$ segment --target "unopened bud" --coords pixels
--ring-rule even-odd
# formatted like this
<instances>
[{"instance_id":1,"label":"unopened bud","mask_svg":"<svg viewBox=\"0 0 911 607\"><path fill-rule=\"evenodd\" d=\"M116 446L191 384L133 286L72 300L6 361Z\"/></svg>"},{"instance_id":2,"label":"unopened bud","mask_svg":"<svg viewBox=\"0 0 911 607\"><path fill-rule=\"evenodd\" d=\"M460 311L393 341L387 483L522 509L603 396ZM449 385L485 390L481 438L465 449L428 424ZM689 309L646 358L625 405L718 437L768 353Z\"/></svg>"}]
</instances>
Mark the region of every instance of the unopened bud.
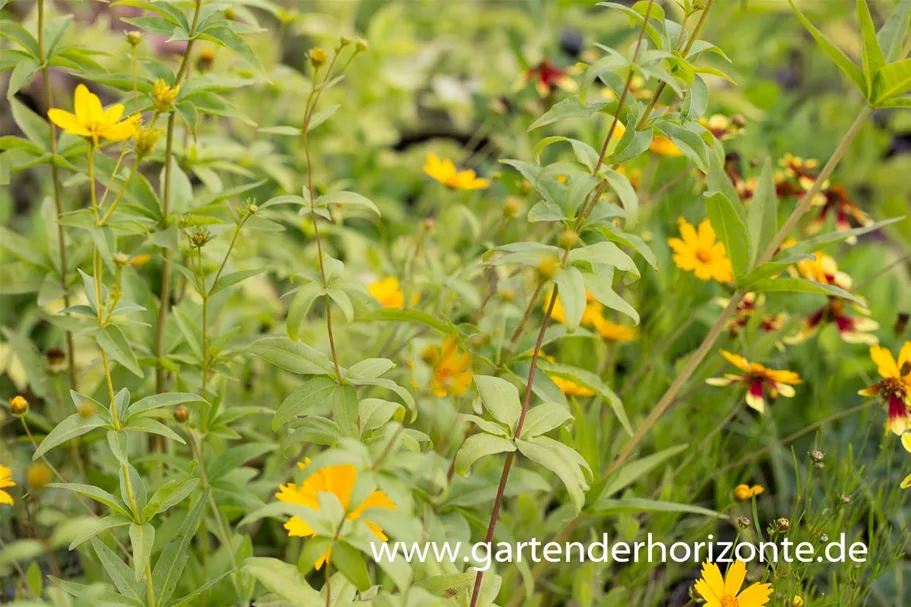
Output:
<instances>
[{"instance_id":1,"label":"unopened bud","mask_svg":"<svg viewBox=\"0 0 911 607\"><path fill-rule=\"evenodd\" d=\"M130 261L130 256L122 252L117 252L114 256L114 261L116 265L121 266L127 265Z\"/></svg>"},{"instance_id":2,"label":"unopened bud","mask_svg":"<svg viewBox=\"0 0 911 607\"><path fill-rule=\"evenodd\" d=\"M565 249L571 249L578 243L579 239L578 233L574 230L566 230L559 235L558 240L558 247Z\"/></svg>"},{"instance_id":3,"label":"unopened bud","mask_svg":"<svg viewBox=\"0 0 911 607\"><path fill-rule=\"evenodd\" d=\"M339 43L342 47L350 45L352 41L351 37L343 35L339 37Z\"/></svg>"},{"instance_id":4,"label":"unopened bud","mask_svg":"<svg viewBox=\"0 0 911 607\"><path fill-rule=\"evenodd\" d=\"M522 210L523 206L522 201L516 197L508 197L504 202L503 212L506 217L511 218L518 217Z\"/></svg>"},{"instance_id":5,"label":"unopened bud","mask_svg":"<svg viewBox=\"0 0 911 607\"><path fill-rule=\"evenodd\" d=\"M52 473L46 464L39 461L29 466L26 471L26 482L29 488L33 490L42 490L52 479Z\"/></svg>"},{"instance_id":6,"label":"unopened bud","mask_svg":"<svg viewBox=\"0 0 911 607\"><path fill-rule=\"evenodd\" d=\"M23 415L28 412L29 407L29 403L24 397L20 395L16 395L9 401L10 409L14 415Z\"/></svg>"},{"instance_id":7,"label":"unopened bud","mask_svg":"<svg viewBox=\"0 0 911 607\"><path fill-rule=\"evenodd\" d=\"M744 516L740 516L737 520L738 525L741 529L745 529L749 528L752 524L752 520Z\"/></svg>"},{"instance_id":8,"label":"unopened bud","mask_svg":"<svg viewBox=\"0 0 911 607\"><path fill-rule=\"evenodd\" d=\"M179 94L180 89L180 85L170 86L164 79L157 79L153 85L152 95L153 99L153 105L156 110L163 113L169 111Z\"/></svg>"},{"instance_id":9,"label":"unopened bud","mask_svg":"<svg viewBox=\"0 0 911 607\"><path fill-rule=\"evenodd\" d=\"M173 413L173 417L176 422L181 423L185 423L189 420L190 412L188 408L184 405L179 405L174 408Z\"/></svg>"},{"instance_id":10,"label":"unopened bud","mask_svg":"<svg viewBox=\"0 0 911 607\"><path fill-rule=\"evenodd\" d=\"M785 517L782 517L776 520L776 525L779 530L783 531L787 531L790 527L790 523L789 519Z\"/></svg>"},{"instance_id":11,"label":"unopened bud","mask_svg":"<svg viewBox=\"0 0 911 607\"><path fill-rule=\"evenodd\" d=\"M328 59L328 54L321 48L317 47L312 49L309 54L311 64L314 68L318 68L325 64Z\"/></svg>"},{"instance_id":12,"label":"unopened bud","mask_svg":"<svg viewBox=\"0 0 911 607\"><path fill-rule=\"evenodd\" d=\"M364 52L368 50L369 46L368 42L362 38L358 38L355 43L356 48L358 52Z\"/></svg>"},{"instance_id":13,"label":"unopened bud","mask_svg":"<svg viewBox=\"0 0 911 607\"><path fill-rule=\"evenodd\" d=\"M131 46L135 46L139 45L142 41L142 34L138 31L129 31L125 33L125 39Z\"/></svg>"},{"instance_id":14,"label":"unopened bud","mask_svg":"<svg viewBox=\"0 0 911 607\"><path fill-rule=\"evenodd\" d=\"M95 413L95 404L91 401L86 401L79 406L78 410L78 414L83 418L87 418L92 417Z\"/></svg>"},{"instance_id":15,"label":"unopened bud","mask_svg":"<svg viewBox=\"0 0 911 607\"><path fill-rule=\"evenodd\" d=\"M811 460L815 462L819 462L823 461L824 457L824 453L818 450L814 449L809 452L808 455Z\"/></svg>"},{"instance_id":16,"label":"unopened bud","mask_svg":"<svg viewBox=\"0 0 911 607\"><path fill-rule=\"evenodd\" d=\"M515 297L515 291L510 288L505 288L500 291L500 298L504 301L509 302L514 301Z\"/></svg>"},{"instance_id":17,"label":"unopened bud","mask_svg":"<svg viewBox=\"0 0 911 607\"><path fill-rule=\"evenodd\" d=\"M554 278L560 269L559 263L553 259L549 258L545 258L540 261L537 268L539 278L543 281L548 281Z\"/></svg>"}]
</instances>

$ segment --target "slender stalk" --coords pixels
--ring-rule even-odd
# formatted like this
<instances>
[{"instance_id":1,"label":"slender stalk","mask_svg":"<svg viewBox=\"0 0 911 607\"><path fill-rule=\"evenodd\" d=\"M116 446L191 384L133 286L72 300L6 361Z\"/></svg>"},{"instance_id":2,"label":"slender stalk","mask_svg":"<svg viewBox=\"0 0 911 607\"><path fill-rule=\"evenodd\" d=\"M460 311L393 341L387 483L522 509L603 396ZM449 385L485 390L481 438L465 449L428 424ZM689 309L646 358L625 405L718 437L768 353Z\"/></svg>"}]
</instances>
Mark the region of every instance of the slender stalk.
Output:
<instances>
[{"instance_id":1,"label":"slender stalk","mask_svg":"<svg viewBox=\"0 0 911 607\"><path fill-rule=\"evenodd\" d=\"M522 318L514 332L510 340L508 347L501 357L500 362L501 366L505 364L511 357L521 336L524 331L525 327L543 288L545 281L539 281L534 291L529 300Z\"/></svg>"},{"instance_id":2,"label":"slender stalk","mask_svg":"<svg viewBox=\"0 0 911 607\"><path fill-rule=\"evenodd\" d=\"M63 296L64 308L68 308L70 304L70 298L67 287L68 262L65 231L60 219L63 213L62 190L59 172L56 162L52 161L50 165L51 169L54 194L55 209L57 214L57 241L59 252L60 276L61 286L64 292ZM46 61L44 33L45 17L45 0L38 0L37 5L38 14L37 33L37 41L41 75L45 98L45 109L50 109L53 105L53 98L49 75L49 71ZM77 391L77 376L75 367L73 334L68 329L65 333L67 355L69 387ZM56 158L58 147L56 127L49 119L48 124L50 136L50 147L52 155Z\"/></svg>"},{"instance_id":3,"label":"slender stalk","mask_svg":"<svg viewBox=\"0 0 911 607\"><path fill-rule=\"evenodd\" d=\"M536 373L538 360L543 344L545 334L557 300L557 288L556 285L543 319L531 360L521 411L512 440L519 440L531 400L533 382ZM506 457L496 495L490 520L485 538L485 543L489 550L494 537L510 471L515 458L515 451L510 451ZM470 607L476 607L479 599L481 586L483 581L484 571L479 570L476 575Z\"/></svg>"},{"instance_id":4,"label":"slender stalk","mask_svg":"<svg viewBox=\"0 0 911 607\"><path fill-rule=\"evenodd\" d=\"M156 607L155 593L154 588L152 572L151 567L151 563L147 561L145 570L146 586L149 607Z\"/></svg>"},{"instance_id":5,"label":"slender stalk","mask_svg":"<svg viewBox=\"0 0 911 607\"><path fill-rule=\"evenodd\" d=\"M639 426L631 439L625 444L616 458L604 471L605 476L610 475L626 462L645 436L666 411L674 401L677 394L711 350L727 322L744 296L744 292L738 288L734 293L725 309L713 325L705 339L652 410L644 422ZM809 190L805 194L795 209L758 259L757 266L764 264L771 260L789 234L811 206L812 202L843 157L852 142L872 112L871 108L865 106L847 132Z\"/></svg>"},{"instance_id":6,"label":"slender stalk","mask_svg":"<svg viewBox=\"0 0 911 607\"><path fill-rule=\"evenodd\" d=\"M161 363L161 359L164 354L164 337L167 319L170 296L170 252L169 248L162 248L162 277L159 300L160 300L158 319L155 336L156 376L156 393L164 392L165 386L166 372ZM175 122L175 114L171 113L168 118L166 141L164 179L162 197L163 207L162 228L166 228L168 223L171 205L171 160L173 152L173 138Z\"/></svg>"}]
</instances>

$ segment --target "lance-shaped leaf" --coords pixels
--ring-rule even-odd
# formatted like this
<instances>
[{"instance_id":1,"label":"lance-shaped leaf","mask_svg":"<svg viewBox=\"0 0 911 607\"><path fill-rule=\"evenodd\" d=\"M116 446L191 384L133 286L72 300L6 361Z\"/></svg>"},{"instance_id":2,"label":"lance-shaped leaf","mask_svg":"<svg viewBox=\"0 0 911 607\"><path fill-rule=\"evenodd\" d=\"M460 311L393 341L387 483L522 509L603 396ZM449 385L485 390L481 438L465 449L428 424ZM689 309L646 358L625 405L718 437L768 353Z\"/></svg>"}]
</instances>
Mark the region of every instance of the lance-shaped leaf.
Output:
<instances>
[{"instance_id":1,"label":"lance-shaped leaf","mask_svg":"<svg viewBox=\"0 0 911 607\"><path fill-rule=\"evenodd\" d=\"M851 80L861 92L865 92L866 88L866 83L863 70L856 65L820 31L816 28L808 18L798 9L793 0L788 0L792 8L800 21L826 54Z\"/></svg>"},{"instance_id":2,"label":"lance-shaped leaf","mask_svg":"<svg viewBox=\"0 0 911 607\"><path fill-rule=\"evenodd\" d=\"M738 281L749 272L751 251L751 240L742 216L742 210L735 208L734 203L721 192L711 192L706 195L706 211L711 224L720 241L724 244L726 253L731 262L735 279Z\"/></svg>"}]
</instances>

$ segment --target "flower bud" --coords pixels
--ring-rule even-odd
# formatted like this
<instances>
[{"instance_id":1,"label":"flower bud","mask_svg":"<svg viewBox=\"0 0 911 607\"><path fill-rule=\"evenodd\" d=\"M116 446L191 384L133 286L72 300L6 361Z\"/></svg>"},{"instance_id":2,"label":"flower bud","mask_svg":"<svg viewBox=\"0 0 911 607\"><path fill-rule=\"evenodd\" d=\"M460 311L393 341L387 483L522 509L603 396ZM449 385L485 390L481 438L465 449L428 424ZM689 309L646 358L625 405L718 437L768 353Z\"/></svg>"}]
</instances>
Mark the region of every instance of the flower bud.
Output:
<instances>
[{"instance_id":1,"label":"flower bud","mask_svg":"<svg viewBox=\"0 0 911 607\"><path fill-rule=\"evenodd\" d=\"M78 409L78 414L83 418L89 418L95 414L95 404L91 401L86 401L80 405Z\"/></svg>"},{"instance_id":2,"label":"flower bud","mask_svg":"<svg viewBox=\"0 0 911 607\"><path fill-rule=\"evenodd\" d=\"M794 596L791 602L791 607L803 607L804 603L803 599L798 595L799 596Z\"/></svg>"},{"instance_id":3,"label":"flower bud","mask_svg":"<svg viewBox=\"0 0 911 607\"><path fill-rule=\"evenodd\" d=\"M823 461L824 457L824 453L818 450L814 449L808 453L809 458L814 462L819 462Z\"/></svg>"},{"instance_id":4,"label":"flower bud","mask_svg":"<svg viewBox=\"0 0 911 607\"><path fill-rule=\"evenodd\" d=\"M42 490L52 479L52 473L46 464L39 461L29 466L26 471L26 482L29 488L33 490Z\"/></svg>"},{"instance_id":5,"label":"flower bud","mask_svg":"<svg viewBox=\"0 0 911 607\"><path fill-rule=\"evenodd\" d=\"M310 62L313 68L318 68L325 64L328 59L327 53L322 48L316 47L311 50L309 54Z\"/></svg>"},{"instance_id":6,"label":"flower bud","mask_svg":"<svg viewBox=\"0 0 911 607\"><path fill-rule=\"evenodd\" d=\"M211 239L211 235L208 231L204 230L196 230L191 236L191 242L192 246L199 248L203 247Z\"/></svg>"},{"instance_id":7,"label":"flower bud","mask_svg":"<svg viewBox=\"0 0 911 607\"><path fill-rule=\"evenodd\" d=\"M422 227L423 225L424 230L428 231L432 230L435 226L435 222L433 218L428 218L423 221Z\"/></svg>"},{"instance_id":8,"label":"flower bud","mask_svg":"<svg viewBox=\"0 0 911 607\"><path fill-rule=\"evenodd\" d=\"M538 276L541 281L547 281L553 279L560 270L560 264L552 258L545 258L540 261L537 268Z\"/></svg>"},{"instance_id":9,"label":"flower bud","mask_svg":"<svg viewBox=\"0 0 911 607\"><path fill-rule=\"evenodd\" d=\"M180 85L170 86L162 79L157 79L153 85L152 95L153 99L153 105L156 110L163 113L170 111L174 102L178 97L180 89Z\"/></svg>"},{"instance_id":10,"label":"flower bud","mask_svg":"<svg viewBox=\"0 0 911 607\"><path fill-rule=\"evenodd\" d=\"M146 157L151 154L162 134L161 129L150 128L139 130L136 136L136 140L135 147L137 156L141 159Z\"/></svg>"},{"instance_id":11,"label":"flower bud","mask_svg":"<svg viewBox=\"0 0 911 607\"><path fill-rule=\"evenodd\" d=\"M500 299L506 302L511 302L515 300L515 291L511 288L505 288L500 291Z\"/></svg>"},{"instance_id":12,"label":"flower bud","mask_svg":"<svg viewBox=\"0 0 911 607\"><path fill-rule=\"evenodd\" d=\"M236 11L231 7L229 7L224 9L224 17L228 20L235 20L237 16Z\"/></svg>"},{"instance_id":13,"label":"flower bud","mask_svg":"<svg viewBox=\"0 0 911 607\"><path fill-rule=\"evenodd\" d=\"M24 397L20 395L16 395L9 401L10 409L14 415L23 415L27 413L29 408L29 403Z\"/></svg>"},{"instance_id":14,"label":"flower bud","mask_svg":"<svg viewBox=\"0 0 911 607\"><path fill-rule=\"evenodd\" d=\"M782 517L776 520L776 525L779 530L783 531L787 531L790 527L790 523L789 519L785 517Z\"/></svg>"},{"instance_id":15,"label":"flower bud","mask_svg":"<svg viewBox=\"0 0 911 607\"><path fill-rule=\"evenodd\" d=\"M471 346L476 349L479 349L489 344L491 340L490 336L486 334L476 334L471 336L469 340Z\"/></svg>"},{"instance_id":16,"label":"flower bud","mask_svg":"<svg viewBox=\"0 0 911 607\"><path fill-rule=\"evenodd\" d=\"M352 38L348 36L344 35L341 35L339 39L339 43L341 47L349 46L352 42Z\"/></svg>"},{"instance_id":17,"label":"flower bud","mask_svg":"<svg viewBox=\"0 0 911 607\"><path fill-rule=\"evenodd\" d=\"M179 405L174 408L173 413L173 417L176 422L181 423L185 423L189 420L190 412L188 408L184 405Z\"/></svg>"},{"instance_id":18,"label":"flower bud","mask_svg":"<svg viewBox=\"0 0 911 607\"><path fill-rule=\"evenodd\" d=\"M196 65L198 71L205 73L212 70L215 58L215 52L211 49L204 49L199 54Z\"/></svg>"},{"instance_id":19,"label":"flower bud","mask_svg":"<svg viewBox=\"0 0 911 607\"><path fill-rule=\"evenodd\" d=\"M127 265L130 261L130 256L125 253L121 252L116 252L113 258L116 265L121 266Z\"/></svg>"},{"instance_id":20,"label":"flower bud","mask_svg":"<svg viewBox=\"0 0 911 607\"><path fill-rule=\"evenodd\" d=\"M435 365L439 358L439 352L436 347L431 345L425 348L421 353L421 357L422 361L429 365Z\"/></svg>"},{"instance_id":21,"label":"flower bud","mask_svg":"<svg viewBox=\"0 0 911 607\"><path fill-rule=\"evenodd\" d=\"M578 233L574 230L566 230L559 235L558 240L558 246L566 250L571 249L579 242L579 238Z\"/></svg>"},{"instance_id":22,"label":"flower bud","mask_svg":"<svg viewBox=\"0 0 911 607\"><path fill-rule=\"evenodd\" d=\"M369 46L367 41L362 38L358 38L355 43L356 48L358 52L366 52Z\"/></svg>"},{"instance_id":23,"label":"flower bud","mask_svg":"<svg viewBox=\"0 0 911 607\"><path fill-rule=\"evenodd\" d=\"M133 30L135 31L129 31L125 33L125 39L130 45L134 47L138 45L142 42L142 36L141 32Z\"/></svg>"},{"instance_id":24,"label":"flower bud","mask_svg":"<svg viewBox=\"0 0 911 607\"><path fill-rule=\"evenodd\" d=\"M738 525L742 529L747 529L752 525L752 521L748 517L740 516L737 520Z\"/></svg>"},{"instance_id":25,"label":"flower bud","mask_svg":"<svg viewBox=\"0 0 911 607\"><path fill-rule=\"evenodd\" d=\"M523 207L522 201L516 197L509 197L504 201L503 214L508 218L515 218L519 216L522 211Z\"/></svg>"}]
</instances>

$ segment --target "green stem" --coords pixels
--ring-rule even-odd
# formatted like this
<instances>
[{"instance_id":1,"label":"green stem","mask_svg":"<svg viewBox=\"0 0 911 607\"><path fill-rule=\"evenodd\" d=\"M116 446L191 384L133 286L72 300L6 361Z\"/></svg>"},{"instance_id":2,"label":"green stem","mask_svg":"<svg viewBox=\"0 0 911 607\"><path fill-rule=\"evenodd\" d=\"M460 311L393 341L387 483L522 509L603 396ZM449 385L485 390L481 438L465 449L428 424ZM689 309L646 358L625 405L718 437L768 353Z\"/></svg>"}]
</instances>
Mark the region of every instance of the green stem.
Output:
<instances>
[{"instance_id":1,"label":"green stem","mask_svg":"<svg viewBox=\"0 0 911 607\"><path fill-rule=\"evenodd\" d=\"M59 251L60 279L63 295L64 308L68 308L70 304L70 298L67 286L68 262L64 227L60 221L63 211L62 190L58 168L54 160L50 165L52 174L55 208L57 216L57 242ZM53 100L48 68L46 60L44 35L45 15L45 0L38 0L37 5L38 14L37 33L37 41L42 80L45 96L45 109L53 108ZM67 355L69 387L77 391L77 377L74 356L74 343L72 331L66 330L65 335ZM50 145L52 157L57 158L58 145L55 125L49 120Z\"/></svg>"},{"instance_id":2,"label":"green stem","mask_svg":"<svg viewBox=\"0 0 911 607\"><path fill-rule=\"evenodd\" d=\"M162 248L162 278L159 299L160 303L155 338L156 378L156 393L162 393L165 388L166 371L161 362L164 352L164 339L170 296L170 249ZM175 121L175 114L171 113L168 118L166 140L163 192L162 191L163 212L161 228L166 229L169 222L171 203L171 162L173 151L173 140Z\"/></svg>"}]
</instances>

